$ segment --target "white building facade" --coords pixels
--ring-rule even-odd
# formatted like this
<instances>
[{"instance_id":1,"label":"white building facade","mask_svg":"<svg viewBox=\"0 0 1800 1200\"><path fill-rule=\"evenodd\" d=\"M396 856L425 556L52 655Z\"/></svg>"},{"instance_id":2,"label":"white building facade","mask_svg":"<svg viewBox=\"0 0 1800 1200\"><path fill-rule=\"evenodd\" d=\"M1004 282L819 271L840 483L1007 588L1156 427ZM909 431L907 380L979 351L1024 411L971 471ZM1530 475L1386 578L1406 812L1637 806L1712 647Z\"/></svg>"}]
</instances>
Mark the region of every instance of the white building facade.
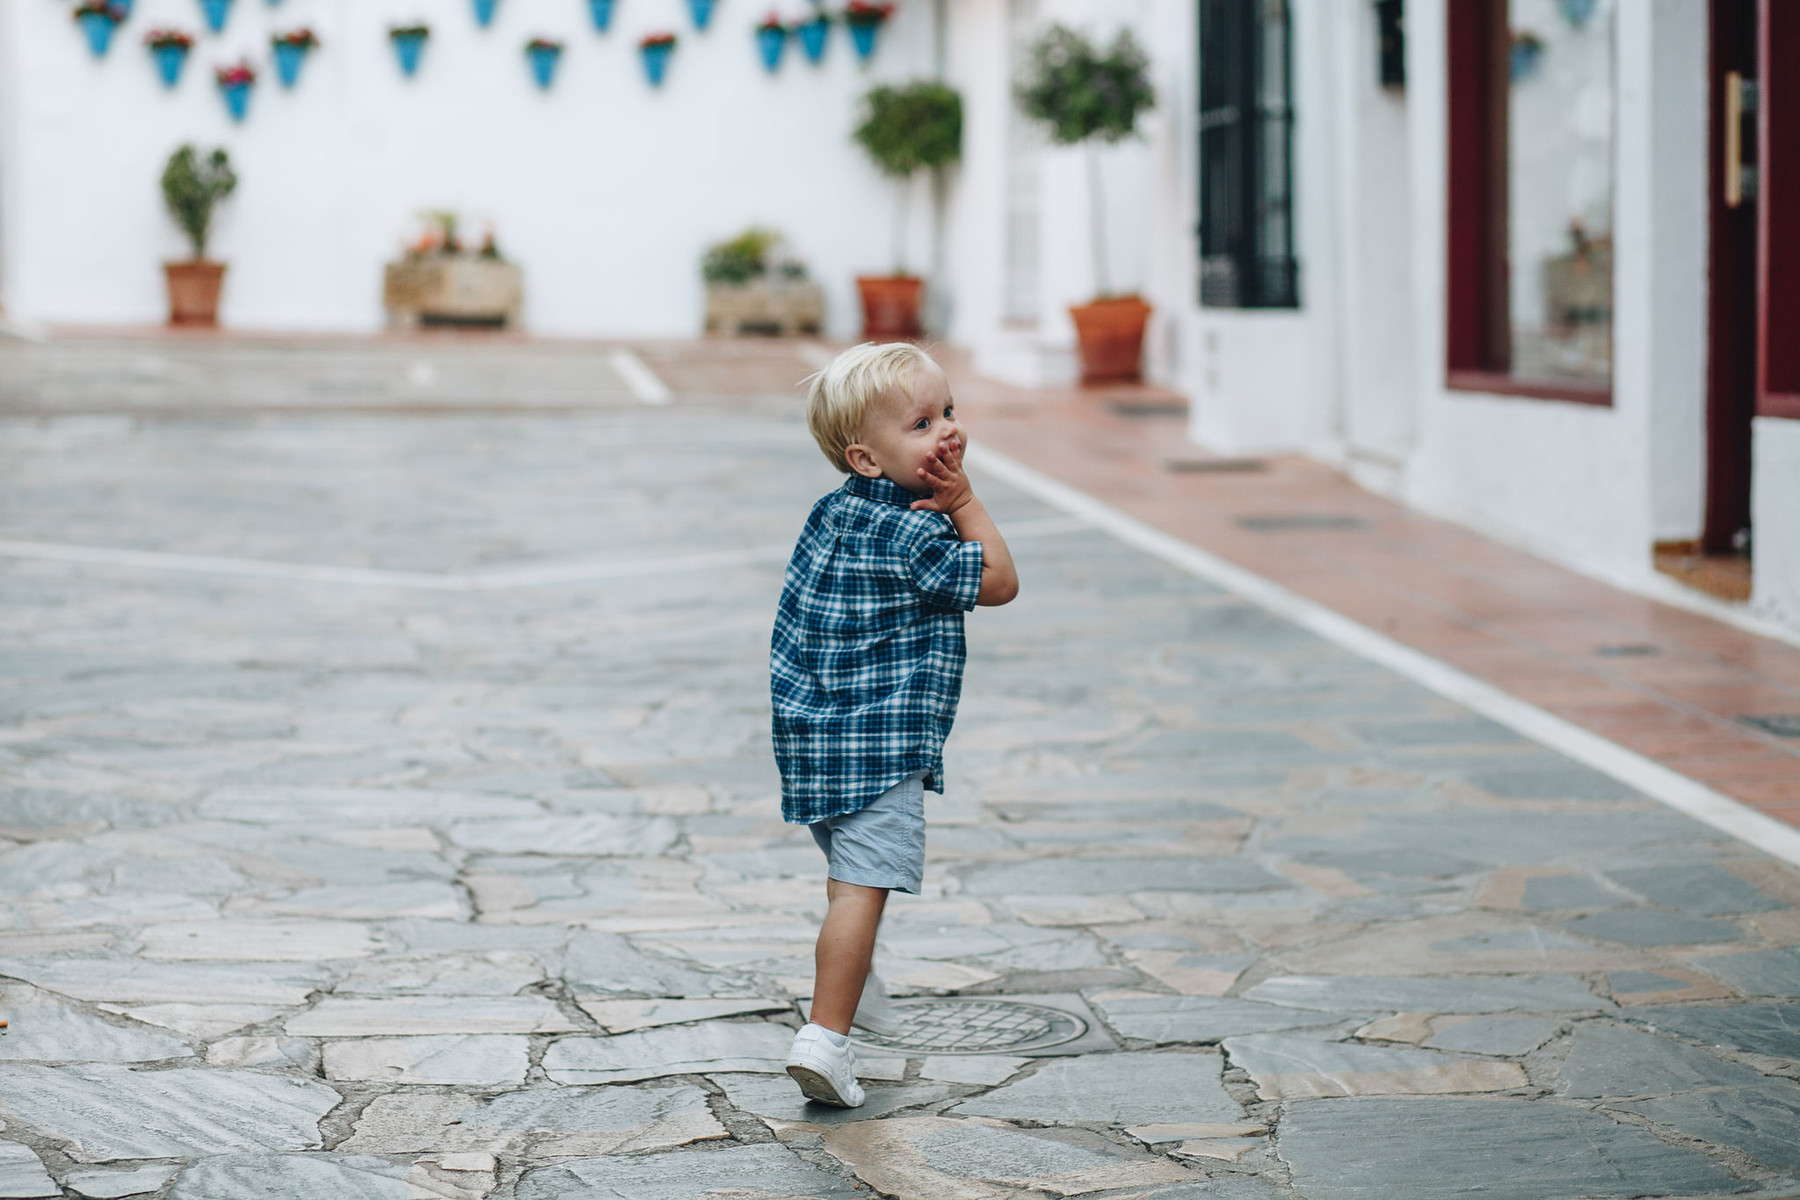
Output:
<instances>
[{"instance_id":1,"label":"white building facade","mask_svg":"<svg viewBox=\"0 0 1800 1200\"><path fill-rule=\"evenodd\" d=\"M1800 59L1800 6L1758 0L965 0L953 21L952 55L969 86L971 137L987 148L964 172L958 230L982 246L958 288L959 333L988 370L1024 382L1072 378L1065 307L1091 295L1078 151L1020 149L998 66L1028 28L1058 18L1104 36L1125 24L1153 51L1160 104L1141 146L1107 153L1115 260L1137 265L1127 280L1158 308L1146 350L1149 373L1190 397L1194 439L1224 453L1300 451L1340 463L1364 485L1621 585L1682 600L1682 586L1654 572L1653 548L1692 542L1714 555L1752 557L1754 615L1800 631L1800 155L1796 84L1767 74L1767 62Z\"/></svg>"}]
</instances>

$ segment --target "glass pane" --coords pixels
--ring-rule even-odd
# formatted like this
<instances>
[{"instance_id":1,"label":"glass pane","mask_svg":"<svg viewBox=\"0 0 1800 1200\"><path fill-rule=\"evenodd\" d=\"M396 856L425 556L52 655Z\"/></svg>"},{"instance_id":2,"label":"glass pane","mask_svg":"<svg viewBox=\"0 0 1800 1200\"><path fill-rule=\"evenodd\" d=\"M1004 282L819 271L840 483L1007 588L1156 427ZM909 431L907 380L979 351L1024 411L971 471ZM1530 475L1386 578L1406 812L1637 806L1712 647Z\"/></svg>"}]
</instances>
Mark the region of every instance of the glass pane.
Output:
<instances>
[{"instance_id":1,"label":"glass pane","mask_svg":"<svg viewBox=\"0 0 1800 1200\"><path fill-rule=\"evenodd\" d=\"M1528 381L1610 384L1612 344L1612 220L1614 109L1613 0L1508 0L1509 54L1507 188L1508 305L1512 376Z\"/></svg>"}]
</instances>

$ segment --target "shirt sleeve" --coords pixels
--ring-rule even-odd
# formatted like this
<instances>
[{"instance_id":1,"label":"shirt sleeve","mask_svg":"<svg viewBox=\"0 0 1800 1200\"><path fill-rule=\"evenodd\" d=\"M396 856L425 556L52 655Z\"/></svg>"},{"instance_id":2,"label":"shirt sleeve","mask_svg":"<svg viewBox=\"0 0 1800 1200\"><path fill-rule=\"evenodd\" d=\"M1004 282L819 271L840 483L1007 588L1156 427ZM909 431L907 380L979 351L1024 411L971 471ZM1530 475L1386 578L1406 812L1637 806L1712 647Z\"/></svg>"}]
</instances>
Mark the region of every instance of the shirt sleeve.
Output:
<instances>
[{"instance_id":1,"label":"shirt sleeve","mask_svg":"<svg viewBox=\"0 0 1800 1200\"><path fill-rule=\"evenodd\" d=\"M918 541L907 561L907 573L913 588L927 603L940 607L966 612L975 608L980 588L983 558L981 543L961 541L950 528Z\"/></svg>"}]
</instances>

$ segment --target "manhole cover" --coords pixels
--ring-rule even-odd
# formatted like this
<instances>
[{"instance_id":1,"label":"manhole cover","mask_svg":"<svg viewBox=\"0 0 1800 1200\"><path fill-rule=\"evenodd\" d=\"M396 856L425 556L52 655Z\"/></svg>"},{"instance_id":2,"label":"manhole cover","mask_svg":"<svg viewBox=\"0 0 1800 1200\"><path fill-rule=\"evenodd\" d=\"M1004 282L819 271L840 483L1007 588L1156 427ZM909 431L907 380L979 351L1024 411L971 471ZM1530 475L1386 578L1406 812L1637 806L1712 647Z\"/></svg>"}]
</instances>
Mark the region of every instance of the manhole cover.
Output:
<instances>
[{"instance_id":1,"label":"manhole cover","mask_svg":"<svg viewBox=\"0 0 1800 1200\"><path fill-rule=\"evenodd\" d=\"M929 1054L1001 1054L1034 1051L1075 1041L1088 1033L1087 1023L1073 1013L1050 1007L1007 1000L981 998L898 1000L894 1005L904 1026L897 1034L885 1038L857 1029L857 1041L882 1048Z\"/></svg>"},{"instance_id":2,"label":"manhole cover","mask_svg":"<svg viewBox=\"0 0 1800 1200\"><path fill-rule=\"evenodd\" d=\"M1778 714L1770 715L1742 716L1739 720L1773 735L1786 738L1800 738L1800 714Z\"/></svg>"}]
</instances>

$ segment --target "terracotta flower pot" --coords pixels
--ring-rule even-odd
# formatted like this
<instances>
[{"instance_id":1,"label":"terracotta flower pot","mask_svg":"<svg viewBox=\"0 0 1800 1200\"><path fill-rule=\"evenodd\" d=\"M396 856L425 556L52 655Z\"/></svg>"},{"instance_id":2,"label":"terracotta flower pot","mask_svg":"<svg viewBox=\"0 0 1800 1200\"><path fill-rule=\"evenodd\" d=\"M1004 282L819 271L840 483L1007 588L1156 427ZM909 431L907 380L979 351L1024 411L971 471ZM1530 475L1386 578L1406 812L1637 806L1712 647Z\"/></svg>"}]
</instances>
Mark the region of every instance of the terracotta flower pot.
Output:
<instances>
[{"instance_id":1,"label":"terracotta flower pot","mask_svg":"<svg viewBox=\"0 0 1800 1200\"><path fill-rule=\"evenodd\" d=\"M226 265L207 261L165 262L170 309L170 325L216 327L219 301Z\"/></svg>"},{"instance_id":2,"label":"terracotta flower pot","mask_svg":"<svg viewBox=\"0 0 1800 1200\"><path fill-rule=\"evenodd\" d=\"M920 317L923 280L913 276L862 277L857 278L864 316L863 338L870 341L886 341L915 339L923 335Z\"/></svg>"},{"instance_id":3,"label":"terracotta flower pot","mask_svg":"<svg viewBox=\"0 0 1800 1200\"><path fill-rule=\"evenodd\" d=\"M1143 336L1152 308L1137 296L1098 299L1083 306L1072 306L1069 310L1077 329L1083 365L1082 383L1133 381L1140 379Z\"/></svg>"}]
</instances>

